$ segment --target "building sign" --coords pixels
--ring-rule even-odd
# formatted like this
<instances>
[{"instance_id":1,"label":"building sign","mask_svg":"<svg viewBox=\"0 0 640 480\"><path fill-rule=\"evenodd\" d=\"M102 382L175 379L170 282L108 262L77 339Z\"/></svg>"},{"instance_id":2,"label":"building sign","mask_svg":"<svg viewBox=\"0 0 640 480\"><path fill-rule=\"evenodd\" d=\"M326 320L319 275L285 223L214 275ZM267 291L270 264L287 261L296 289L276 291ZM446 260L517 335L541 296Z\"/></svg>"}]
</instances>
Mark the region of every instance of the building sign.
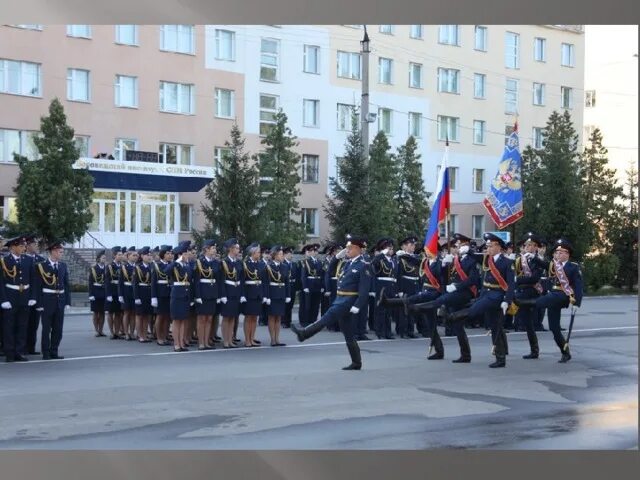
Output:
<instances>
[{"instance_id":1,"label":"building sign","mask_svg":"<svg viewBox=\"0 0 640 480\"><path fill-rule=\"evenodd\" d=\"M88 169L94 178L94 188L108 188L147 191L186 192L197 192L209 183L214 176L214 168L212 167L129 161L123 161L87 158L80 158L74 163L73 168L80 169Z\"/></svg>"},{"instance_id":2,"label":"building sign","mask_svg":"<svg viewBox=\"0 0 640 480\"><path fill-rule=\"evenodd\" d=\"M125 150L125 161L135 161L151 163L159 163L159 154L156 152L148 152L132 150Z\"/></svg>"}]
</instances>

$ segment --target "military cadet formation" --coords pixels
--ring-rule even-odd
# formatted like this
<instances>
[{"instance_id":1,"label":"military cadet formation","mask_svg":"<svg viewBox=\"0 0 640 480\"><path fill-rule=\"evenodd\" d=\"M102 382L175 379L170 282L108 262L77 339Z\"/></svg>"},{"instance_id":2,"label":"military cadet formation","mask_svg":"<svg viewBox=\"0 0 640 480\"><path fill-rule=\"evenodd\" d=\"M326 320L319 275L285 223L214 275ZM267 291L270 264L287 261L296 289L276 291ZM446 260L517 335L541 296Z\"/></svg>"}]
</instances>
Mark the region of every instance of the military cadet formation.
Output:
<instances>
[{"instance_id":1,"label":"military cadet formation","mask_svg":"<svg viewBox=\"0 0 640 480\"><path fill-rule=\"evenodd\" d=\"M164 245L154 248L112 247L110 263L104 250L99 253L89 273L88 286L95 336L105 338L105 319L109 338L159 344L181 353L196 345L198 350L262 346L256 334L258 324L267 325L271 347L282 347L280 328L290 328L302 342L325 328L343 333L352 362L344 370L361 370L362 362L358 341L370 340L370 331L380 339L429 337L428 360L442 360L446 353L437 327L443 325L445 336L456 336L461 354L453 363L471 363L471 351L465 328L483 327L491 333L492 368L505 367L508 350L506 328L526 330L531 352L524 359L537 359L540 354L537 337L545 311L563 363L572 358L560 324L561 310L570 306L574 313L582 300L582 276L577 264L569 260L573 248L568 240L560 239L552 244L551 258L545 258L546 241L530 232L517 244L520 254L512 253L513 245L488 232L479 247L469 237L457 233L433 255L416 248L419 239L412 234L401 240L397 251L391 238L382 238L370 248L365 238L348 234L344 245L328 244L321 252L319 243L302 247L303 258L293 262L294 247L250 245L242 252L238 241L232 237L219 246L214 240L204 241L200 253L189 240L175 247ZM34 235L6 241L10 252L2 258L1 280L4 350L7 361L23 361L36 353L36 334L41 317L42 329L41 347L43 359L58 358L65 305L70 304L67 269L60 260L63 246L56 242L48 246L49 258L39 257ZM293 307L297 299L299 325L292 322ZM237 335L242 314L243 340Z\"/></svg>"}]
</instances>

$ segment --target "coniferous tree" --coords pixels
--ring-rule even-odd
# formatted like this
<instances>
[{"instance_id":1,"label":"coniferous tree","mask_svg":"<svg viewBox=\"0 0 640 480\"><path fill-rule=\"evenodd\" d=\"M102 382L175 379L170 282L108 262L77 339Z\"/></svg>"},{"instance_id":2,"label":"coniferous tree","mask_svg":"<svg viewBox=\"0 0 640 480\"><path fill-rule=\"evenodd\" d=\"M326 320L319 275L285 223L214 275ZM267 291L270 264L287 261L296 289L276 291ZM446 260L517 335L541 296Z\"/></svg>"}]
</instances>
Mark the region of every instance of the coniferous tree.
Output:
<instances>
[{"instance_id":1,"label":"coniferous tree","mask_svg":"<svg viewBox=\"0 0 640 480\"><path fill-rule=\"evenodd\" d=\"M74 129L68 125L63 106L57 98L50 103L48 116L41 117L40 133L33 138L39 156L39 160L30 160L23 156L14 153L14 159L20 170L15 190L18 222L18 229L22 232L36 232L41 236L43 243L55 240L71 242L79 239L87 232L92 216L90 209L93 193L93 176L85 169L74 169L73 165L79 159L79 151L74 142Z\"/></svg>"},{"instance_id":2,"label":"coniferous tree","mask_svg":"<svg viewBox=\"0 0 640 480\"><path fill-rule=\"evenodd\" d=\"M390 151L390 145L384 132L378 131L370 147L368 198L366 202L370 209L370 213L366 233L372 241L382 237L395 238L400 235L397 226L397 203L395 199L398 187L398 168L394 156Z\"/></svg>"},{"instance_id":3,"label":"coniferous tree","mask_svg":"<svg viewBox=\"0 0 640 480\"><path fill-rule=\"evenodd\" d=\"M615 284L625 287L629 292L638 281L638 231L639 227L638 216L639 212L638 205L638 171L635 165L631 164L626 172L626 179L621 203L617 205L616 214L611 222L607 233L612 243L611 252L619 258L619 267Z\"/></svg>"},{"instance_id":4,"label":"coniferous tree","mask_svg":"<svg viewBox=\"0 0 640 480\"><path fill-rule=\"evenodd\" d=\"M205 190L206 203L200 204L206 223L205 231L201 234L209 238L219 238L223 241L228 238L235 237L242 244L255 240L259 236L257 211L260 199L259 182L259 174L256 165L250 162L250 155L244 151L245 141L237 124L233 124L231 131L231 142L225 141L228 151L223 157L216 176L207 186Z\"/></svg>"}]
</instances>

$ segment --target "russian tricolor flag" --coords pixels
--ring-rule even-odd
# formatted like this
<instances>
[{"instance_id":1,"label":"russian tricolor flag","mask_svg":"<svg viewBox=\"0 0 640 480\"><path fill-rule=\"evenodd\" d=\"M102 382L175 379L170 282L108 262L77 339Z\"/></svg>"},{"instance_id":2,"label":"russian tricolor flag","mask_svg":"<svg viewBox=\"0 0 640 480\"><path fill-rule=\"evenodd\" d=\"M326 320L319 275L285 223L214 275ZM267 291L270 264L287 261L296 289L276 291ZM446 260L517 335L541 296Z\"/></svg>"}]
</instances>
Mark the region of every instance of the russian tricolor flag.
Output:
<instances>
[{"instance_id":1,"label":"russian tricolor flag","mask_svg":"<svg viewBox=\"0 0 640 480\"><path fill-rule=\"evenodd\" d=\"M424 250L436 256L438 252L439 224L445 221L447 212L450 208L450 199L449 174L447 165L448 149L449 144L447 140L440 170L437 181L435 201L432 210L428 228L425 239L424 246Z\"/></svg>"}]
</instances>

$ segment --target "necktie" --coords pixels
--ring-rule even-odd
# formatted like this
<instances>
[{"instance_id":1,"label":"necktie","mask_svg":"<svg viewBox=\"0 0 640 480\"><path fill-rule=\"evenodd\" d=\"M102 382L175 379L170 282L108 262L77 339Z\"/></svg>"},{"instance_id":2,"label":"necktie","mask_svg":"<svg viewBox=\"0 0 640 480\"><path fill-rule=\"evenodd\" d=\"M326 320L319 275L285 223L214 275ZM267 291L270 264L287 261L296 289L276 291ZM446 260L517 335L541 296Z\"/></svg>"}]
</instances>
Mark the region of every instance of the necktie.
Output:
<instances>
[{"instance_id":1,"label":"necktie","mask_svg":"<svg viewBox=\"0 0 640 480\"><path fill-rule=\"evenodd\" d=\"M58 265L56 261L53 265L54 271L56 274L57 276L58 272Z\"/></svg>"}]
</instances>

